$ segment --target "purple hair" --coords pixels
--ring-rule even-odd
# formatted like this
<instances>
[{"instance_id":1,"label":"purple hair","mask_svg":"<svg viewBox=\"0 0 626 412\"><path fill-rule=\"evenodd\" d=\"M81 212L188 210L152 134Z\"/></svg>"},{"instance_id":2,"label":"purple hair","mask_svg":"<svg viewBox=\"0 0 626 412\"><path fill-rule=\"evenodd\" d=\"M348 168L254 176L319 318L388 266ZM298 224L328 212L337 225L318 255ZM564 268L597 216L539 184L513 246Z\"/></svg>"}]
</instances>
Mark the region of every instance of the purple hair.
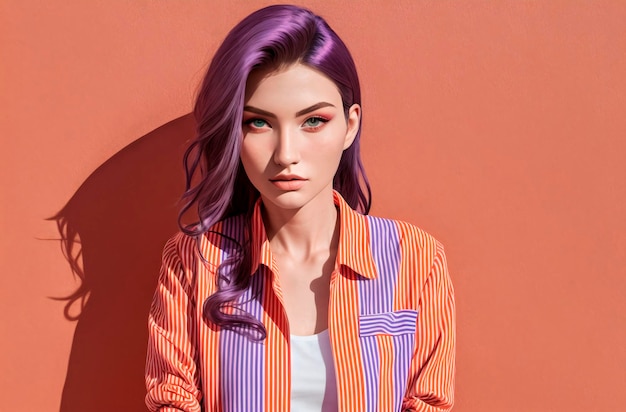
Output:
<instances>
[{"instance_id":1,"label":"purple hair","mask_svg":"<svg viewBox=\"0 0 626 412\"><path fill-rule=\"evenodd\" d=\"M251 72L255 69L301 63L316 69L331 79L338 87L346 115L353 104L361 104L360 86L354 62L346 46L324 20L307 9L290 5L274 5L259 10L249 15L233 28L217 51L210 65L199 92L194 110L197 126L197 136L185 153L186 190L183 196L184 204L179 216L179 225L184 233L198 238L216 223L228 217L245 214L249 217L259 194L249 181L240 161L243 111L246 82ZM219 271L218 290L204 302L203 312L206 320L226 329L244 328L249 335L264 339L266 331L260 322L240 309L229 315L222 310L228 307L236 309L233 304L249 285L251 264L249 249L250 226L243 246L226 234L220 233L235 244L238 252L222 264ZM343 153L332 184L352 208L364 214L368 214L371 203L371 191L360 156L360 127L356 139ZM195 225L186 226L181 223L182 217L193 205L197 206L199 220Z\"/></svg>"}]
</instances>

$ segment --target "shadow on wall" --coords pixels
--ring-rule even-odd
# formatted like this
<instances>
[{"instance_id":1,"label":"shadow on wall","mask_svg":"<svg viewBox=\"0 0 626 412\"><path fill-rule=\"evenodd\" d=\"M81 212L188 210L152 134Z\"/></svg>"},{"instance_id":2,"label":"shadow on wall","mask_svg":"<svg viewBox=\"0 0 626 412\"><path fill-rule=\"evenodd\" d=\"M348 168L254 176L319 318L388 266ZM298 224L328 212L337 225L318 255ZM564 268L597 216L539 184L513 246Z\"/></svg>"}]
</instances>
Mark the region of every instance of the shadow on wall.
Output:
<instances>
[{"instance_id":1,"label":"shadow on wall","mask_svg":"<svg viewBox=\"0 0 626 412\"><path fill-rule=\"evenodd\" d=\"M107 161L91 174L61 211L50 220L56 220L61 236L63 249L74 273L82 282L75 294L59 300L66 301L65 314L67 319L77 321L61 403L60 412L145 411L144 369L147 338L147 316L157 280L162 249L167 239L177 231L176 222L179 198L184 188L182 157L188 140L195 135L195 122L190 114L170 122L135 141Z\"/></svg>"}]
</instances>

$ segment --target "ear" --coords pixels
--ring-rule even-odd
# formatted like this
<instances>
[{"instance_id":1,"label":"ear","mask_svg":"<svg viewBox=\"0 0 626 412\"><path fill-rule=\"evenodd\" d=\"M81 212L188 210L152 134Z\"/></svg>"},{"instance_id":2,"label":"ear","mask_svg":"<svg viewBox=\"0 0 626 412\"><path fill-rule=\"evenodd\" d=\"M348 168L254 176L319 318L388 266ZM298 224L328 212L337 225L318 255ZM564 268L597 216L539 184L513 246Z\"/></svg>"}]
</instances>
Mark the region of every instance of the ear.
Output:
<instances>
[{"instance_id":1,"label":"ear","mask_svg":"<svg viewBox=\"0 0 626 412\"><path fill-rule=\"evenodd\" d=\"M347 125L347 129L343 149L345 150L349 148L353 142L359 130L360 125L361 109L359 104L353 104L349 109L347 119L346 118Z\"/></svg>"}]
</instances>

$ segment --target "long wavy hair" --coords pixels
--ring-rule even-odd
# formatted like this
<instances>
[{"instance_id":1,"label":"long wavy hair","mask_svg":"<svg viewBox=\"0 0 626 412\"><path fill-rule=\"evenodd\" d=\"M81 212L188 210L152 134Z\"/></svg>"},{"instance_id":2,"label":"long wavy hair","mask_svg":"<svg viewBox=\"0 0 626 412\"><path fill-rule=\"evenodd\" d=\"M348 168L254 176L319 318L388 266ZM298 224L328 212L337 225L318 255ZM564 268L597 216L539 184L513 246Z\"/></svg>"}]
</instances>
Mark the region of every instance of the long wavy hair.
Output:
<instances>
[{"instance_id":1,"label":"long wavy hair","mask_svg":"<svg viewBox=\"0 0 626 412\"><path fill-rule=\"evenodd\" d=\"M360 86L354 62L345 44L321 17L304 8L288 5L275 5L258 10L244 19L231 30L215 54L201 86L193 112L197 123L197 136L185 153L186 190L183 196L183 205L179 217L179 225L182 231L199 239L216 223L228 217L243 214L250 216L259 194L247 178L240 160L240 152L243 135L242 124L245 89L248 77L253 70L269 67L278 67L298 63L310 66L330 78L338 87L346 115L353 104L361 104ZM236 251L218 269L218 290L204 302L203 313L206 320L226 329L244 329L244 333L262 340L266 334L264 326L249 314L236 308L235 303L249 285L251 265L249 240L251 231L248 224L247 242L241 243L223 233L220 234L235 244ZM343 153L333 181L333 186L352 208L367 215L371 204L371 191L360 156L360 127L354 142ZM190 226L182 224L182 216L193 206L197 207L198 221Z\"/></svg>"}]
</instances>

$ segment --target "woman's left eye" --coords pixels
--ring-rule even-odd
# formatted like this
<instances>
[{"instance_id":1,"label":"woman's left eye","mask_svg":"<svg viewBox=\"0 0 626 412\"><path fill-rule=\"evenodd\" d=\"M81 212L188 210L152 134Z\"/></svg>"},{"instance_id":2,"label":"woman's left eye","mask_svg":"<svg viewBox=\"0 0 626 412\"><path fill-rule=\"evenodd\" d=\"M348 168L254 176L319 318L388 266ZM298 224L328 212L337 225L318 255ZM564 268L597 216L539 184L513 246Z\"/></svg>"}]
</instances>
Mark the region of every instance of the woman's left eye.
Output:
<instances>
[{"instance_id":1,"label":"woman's left eye","mask_svg":"<svg viewBox=\"0 0 626 412\"><path fill-rule=\"evenodd\" d=\"M306 127L313 128L318 128L322 126L324 124L328 122L328 120L324 118L317 116L316 117L312 117L308 119L304 122L304 126Z\"/></svg>"}]
</instances>

